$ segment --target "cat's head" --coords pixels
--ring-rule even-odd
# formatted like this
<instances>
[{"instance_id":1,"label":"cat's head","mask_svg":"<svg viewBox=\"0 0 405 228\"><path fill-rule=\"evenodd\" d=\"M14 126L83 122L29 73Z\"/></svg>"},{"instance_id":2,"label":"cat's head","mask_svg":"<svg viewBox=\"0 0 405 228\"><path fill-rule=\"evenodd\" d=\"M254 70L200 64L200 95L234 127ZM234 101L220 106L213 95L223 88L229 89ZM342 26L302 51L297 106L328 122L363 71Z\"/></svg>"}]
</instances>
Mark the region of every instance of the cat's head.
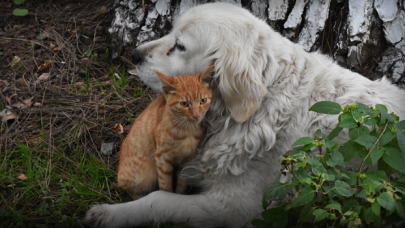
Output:
<instances>
[{"instance_id":1,"label":"cat's head","mask_svg":"<svg viewBox=\"0 0 405 228\"><path fill-rule=\"evenodd\" d=\"M184 118L189 121L197 123L200 123L209 107L212 99L212 92L209 86L214 73L214 66L210 66L205 72L193 75L183 75L174 77L165 75L161 73L157 72L156 73L159 77L162 83L162 88L166 98L166 102L174 114L180 118Z\"/></svg>"}]
</instances>

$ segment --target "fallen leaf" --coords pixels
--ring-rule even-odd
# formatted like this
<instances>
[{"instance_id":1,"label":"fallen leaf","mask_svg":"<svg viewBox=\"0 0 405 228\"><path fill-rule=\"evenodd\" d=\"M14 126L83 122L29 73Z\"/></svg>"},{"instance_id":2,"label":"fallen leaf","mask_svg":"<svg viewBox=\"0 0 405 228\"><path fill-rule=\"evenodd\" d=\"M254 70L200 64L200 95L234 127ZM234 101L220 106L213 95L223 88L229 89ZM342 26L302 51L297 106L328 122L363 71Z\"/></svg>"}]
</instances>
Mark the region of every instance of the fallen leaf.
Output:
<instances>
[{"instance_id":1,"label":"fallen leaf","mask_svg":"<svg viewBox=\"0 0 405 228\"><path fill-rule=\"evenodd\" d=\"M120 135L121 134L125 131L124 130L121 124L119 123L117 123L113 128L113 130L117 131Z\"/></svg>"},{"instance_id":2,"label":"fallen leaf","mask_svg":"<svg viewBox=\"0 0 405 228\"><path fill-rule=\"evenodd\" d=\"M50 34L48 33L50 32L42 32L35 38L38 40L42 40L48 38Z\"/></svg>"},{"instance_id":3,"label":"fallen leaf","mask_svg":"<svg viewBox=\"0 0 405 228\"><path fill-rule=\"evenodd\" d=\"M14 184L10 184L10 185L5 186L9 188L11 187L14 187Z\"/></svg>"},{"instance_id":4,"label":"fallen leaf","mask_svg":"<svg viewBox=\"0 0 405 228\"><path fill-rule=\"evenodd\" d=\"M43 73L42 75L38 77L38 79L33 83L37 84L41 82L41 81L45 81L46 80L50 77L50 73Z\"/></svg>"},{"instance_id":5,"label":"fallen leaf","mask_svg":"<svg viewBox=\"0 0 405 228\"><path fill-rule=\"evenodd\" d=\"M81 30L75 30L71 31L73 30L68 30L69 35L70 34L81 33Z\"/></svg>"},{"instance_id":6,"label":"fallen leaf","mask_svg":"<svg viewBox=\"0 0 405 228\"><path fill-rule=\"evenodd\" d=\"M59 51L63 48L60 47L56 47L51 50L55 51Z\"/></svg>"},{"instance_id":7,"label":"fallen leaf","mask_svg":"<svg viewBox=\"0 0 405 228\"><path fill-rule=\"evenodd\" d=\"M84 89L84 82L77 82L75 85L77 89Z\"/></svg>"},{"instance_id":8,"label":"fallen leaf","mask_svg":"<svg viewBox=\"0 0 405 228\"><path fill-rule=\"evenodd\" d=\"M55 48L55 45L52 43L50 43L50 47L51 49Z\"/></svg>"},{"instance_id":9,"label":"fallen leaf","mask_svg":"<svg viewBox=\"0 0 405 228\"><path fill-rule=\"evenodd\" d=\"M13 110L5 109L0 112L0 116L2 120L3 123L6 123L8 120L13 119L17 119L18 117L16 113Z\"/></svg>"},{"instance_id":10,"label":"fallen leaf","mask_svg":"<svg viewBox=\"0 0 405 228\"><path fill-rule=\"evenodd\" d=\"M128 72L133 75L138 75L138 73L136 69L131 69L133 70L129 70Z\"/></svg>"},{"instance_id":11,"label":"fallen leaf","mask_svg":"<svg viewBox=\"0 0 405 228\"><path fill-rule=\"evenodd\" d=\"M145 12L146 6L147 5L143 5L142 10L142 12Z\"/></svg>"},{"instance_id":12,"label":"fallen leaf","mask_svg":"<svg viewBox=\"0 0 405 228\"><path fill-rule=\"evenodd\" d=\"M33 103L32 101L34 97L32 97L30 98L23 101L23 102L27 107L31 107Z\"/></svg>"},{"instance_id":13,"label":"fallen leaf","mask_svg":"<svg viewBox=\"0 0 405 228\"><path fill-rule=\"evenodd\" d=\"M3 80L0 80L0 85L3 87L8 87L10 85L7 81Z\"/></svg>"},{"instance_id":14,"label":"fallen leaf","mask_svg":"<svg viewBox=\"0 0 405 228\"><path fill-rule=\"evenodd\" d=\"M85 39L89 39L89 37L84 35L81 36L85 38Z\"/></svg>"},{"instance_id":15,"label":"fallen leaf","mask_svg":"<svg viewBox=\"0 0 405 228\"><path fill-rule=\"evenodd\" d=\"M112 152L115 142L110 142L112 143L102 143L101 146L101 150L100 152L105 155L109 155L113 153Z\"/></svg>"},{"instance_id":16,"label":"fallen leaf","mask_svg":"<svg viewBox=\"0 0 405 228\"><path fill-rule=\"evenodd\" d=\"M38 102L35 102L34 105L35 107L39 107L42 106L42 103Z\"/></svg>"},{"instance_id":17,"label":"fallen leaf","mask_svg":"<svg viewBox=\"0 0 405 228\"><path fill-rule=\"evenodd\" d=\"M97 79L100 81L105 81L110 79L111 78L107 75L105 75Z\"/></svg>"},{"instance_id":18,"label":"fallen leaf","mask_svg":"<svg viewBox=\"0 0 405 228\"><path fill-rule=\"evenodd\" d=\"M21 108L27 108L27 106L21 102L19 100L18 102L11 105L12 107L20 109Z\"/></svg>"},{"instance_id":19,"label":"fallen leaf","mask_svg":"<svg viewBox=\"0 0 405 228\"><path fill-rule=\"evenodd\" d=\"M21 59L17 56L14 56L12 60L11 67L15 66L16 64L20 63Z\"/></svg>"},{"instance_id":20,"label":"fallen leaf","mask_svg":"<svg viewBox=\"0 0 405 228\"><path fill-rule=\"evenodd\" d=\"M38 67L38 72L40 72L50 67L51 63L48 61L45 62L45 63Z\"/></svg>"},{"instance_id":21,"label":"fallen leaf","mask_svg":"<svg viewBox=\"0 0 405 228\"><path fill-rule=\"evenodd\" d=\"M28 87L28 85L24 79L25 78L19 78L21 79L17 79L16 82L19 86L26 87Z\"/></svg>"},{"instance_id":22,"label":"fallen leaf","mask_svg":"<svg viewBox=\"0 0 405 228\"><path fill-rule=\"evenodd\" d=\"M17 178L17 179L22 180L26 180L27 178L28 177L24 174L20 174Z\"/></svg>"},{"instance_id":23,"label":"fallen leaf","mask_svg":"<svg viewBox=\"0 0 405 228\"><path fill-rule=\"evenodd\" d=\"M14 94L9 97L6 97L7 102L11 105L13 103L15 103L11 101L15 98L16 102L17 100L17 96L18 98L17 94Z\"/></svg>"}]
</instances>

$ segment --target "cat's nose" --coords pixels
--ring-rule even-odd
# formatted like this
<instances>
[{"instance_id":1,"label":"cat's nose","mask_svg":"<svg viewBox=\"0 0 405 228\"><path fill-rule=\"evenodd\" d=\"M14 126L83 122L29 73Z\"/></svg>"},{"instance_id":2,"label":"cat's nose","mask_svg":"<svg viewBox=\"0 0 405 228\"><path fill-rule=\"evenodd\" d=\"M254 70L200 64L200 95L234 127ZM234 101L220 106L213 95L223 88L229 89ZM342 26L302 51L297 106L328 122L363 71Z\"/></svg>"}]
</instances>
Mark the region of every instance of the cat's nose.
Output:
<instances>
[{"instance_id":1,"label":"cat's nose","mask_svg":"<svg viewBox=\"0 0 405 228\"><path fill-rule=\"evenodd\" d=\"M132 61L135 65L139 64L143 61L144 57L143 53L137 49L134 49L132 53Z\"/></svg>"},{"instance_id":2,"label":"cat's nose","mask_svg":"<svg viewBox=\"0 0 405 228\"><path fill-rule=\"evenodd\" d=\"M194 116L192 117L196 120L200 119L199 118L199 116L192 115Z\"/></svg>"}]
</instances>

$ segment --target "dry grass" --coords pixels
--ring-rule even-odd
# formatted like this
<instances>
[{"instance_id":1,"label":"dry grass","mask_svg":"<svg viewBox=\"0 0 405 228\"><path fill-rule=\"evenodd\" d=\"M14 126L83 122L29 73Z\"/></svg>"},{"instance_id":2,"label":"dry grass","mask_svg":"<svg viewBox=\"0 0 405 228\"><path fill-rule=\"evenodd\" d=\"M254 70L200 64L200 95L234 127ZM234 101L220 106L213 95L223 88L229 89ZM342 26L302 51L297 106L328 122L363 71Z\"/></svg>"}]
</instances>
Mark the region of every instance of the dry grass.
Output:
<instances>
[{"instance_id":1,"label":"dry grass","mask_svg":"<svg viewBox=\"0 0 405 228\"><path fill-rule=\"evenodd\" d=\"M29 15L22 17L13 16L12 11L16 6L3 1L0 7L0 110L11 114L9 121L4 119L0 126L0 227L47 227L51 226L68 227L82 226L78 220L83 216L89 204L123 202L129 200L126 194L114 185L115 181L119 147L131 123L156 95L136 78L126 73L128 66L122 63L111 61L109 57L110 39L106 30L111 22L112 16L109 11L114 1L72 1L27 1L21 8L29 9ZM102 143L114 143L112 155L105 155L100 153ZM125 128L122 135L113 128L118 122ZM43 73L49 77L42 80Z\"/></svg>"}]
</instances>

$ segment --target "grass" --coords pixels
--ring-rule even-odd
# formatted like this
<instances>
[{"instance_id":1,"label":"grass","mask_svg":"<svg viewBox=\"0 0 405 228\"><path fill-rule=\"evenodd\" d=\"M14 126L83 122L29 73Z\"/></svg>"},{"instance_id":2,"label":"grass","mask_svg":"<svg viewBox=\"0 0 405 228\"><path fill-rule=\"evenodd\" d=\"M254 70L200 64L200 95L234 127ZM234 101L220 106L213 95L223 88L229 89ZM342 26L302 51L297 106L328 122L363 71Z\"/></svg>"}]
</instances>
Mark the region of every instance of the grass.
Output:
<instances>
[{"instance_id":1,"label":"grass","mask_svg":"<svg viewBox=\"0 0 405 228\"><path fill-rule=\"evenodd\" d=\"M0 76L0 112L6 109L15 113L16 117L6 121L0 121L0 228L17 227L83 227L80 221L90 205L104 203L117 203L130 201L129 196L115 185L120 147L122 141L128 132L131 124L139 114L156 95L141 82L138 78L127 73L132 66L110 58L111 38L104 31L111 23L112 17L108 15L106 10L112 7L113 1L94 1L78 4L78 0L54 1L26 1L23 6L36 14L29 14L25 17L15 17L6 7L0 6L0 18L7 30L0 39ZM115 145L110 155L100 154L102 144L111 142ZM113 129L118 122L125 128L122 135ZM45 62L51 62L49 68L39 72L37 68ZM50 78L40 82L36 81L44 73L50 73ZM43 39L36 39L43 31L50 35ZM32 104L20 105L32 97ZM14 56L18 57L19 61L13 64ZM10 84L4 87L3 80ZM15 93L15 98L9 101Z\"/></svg>"}]
</instances>

